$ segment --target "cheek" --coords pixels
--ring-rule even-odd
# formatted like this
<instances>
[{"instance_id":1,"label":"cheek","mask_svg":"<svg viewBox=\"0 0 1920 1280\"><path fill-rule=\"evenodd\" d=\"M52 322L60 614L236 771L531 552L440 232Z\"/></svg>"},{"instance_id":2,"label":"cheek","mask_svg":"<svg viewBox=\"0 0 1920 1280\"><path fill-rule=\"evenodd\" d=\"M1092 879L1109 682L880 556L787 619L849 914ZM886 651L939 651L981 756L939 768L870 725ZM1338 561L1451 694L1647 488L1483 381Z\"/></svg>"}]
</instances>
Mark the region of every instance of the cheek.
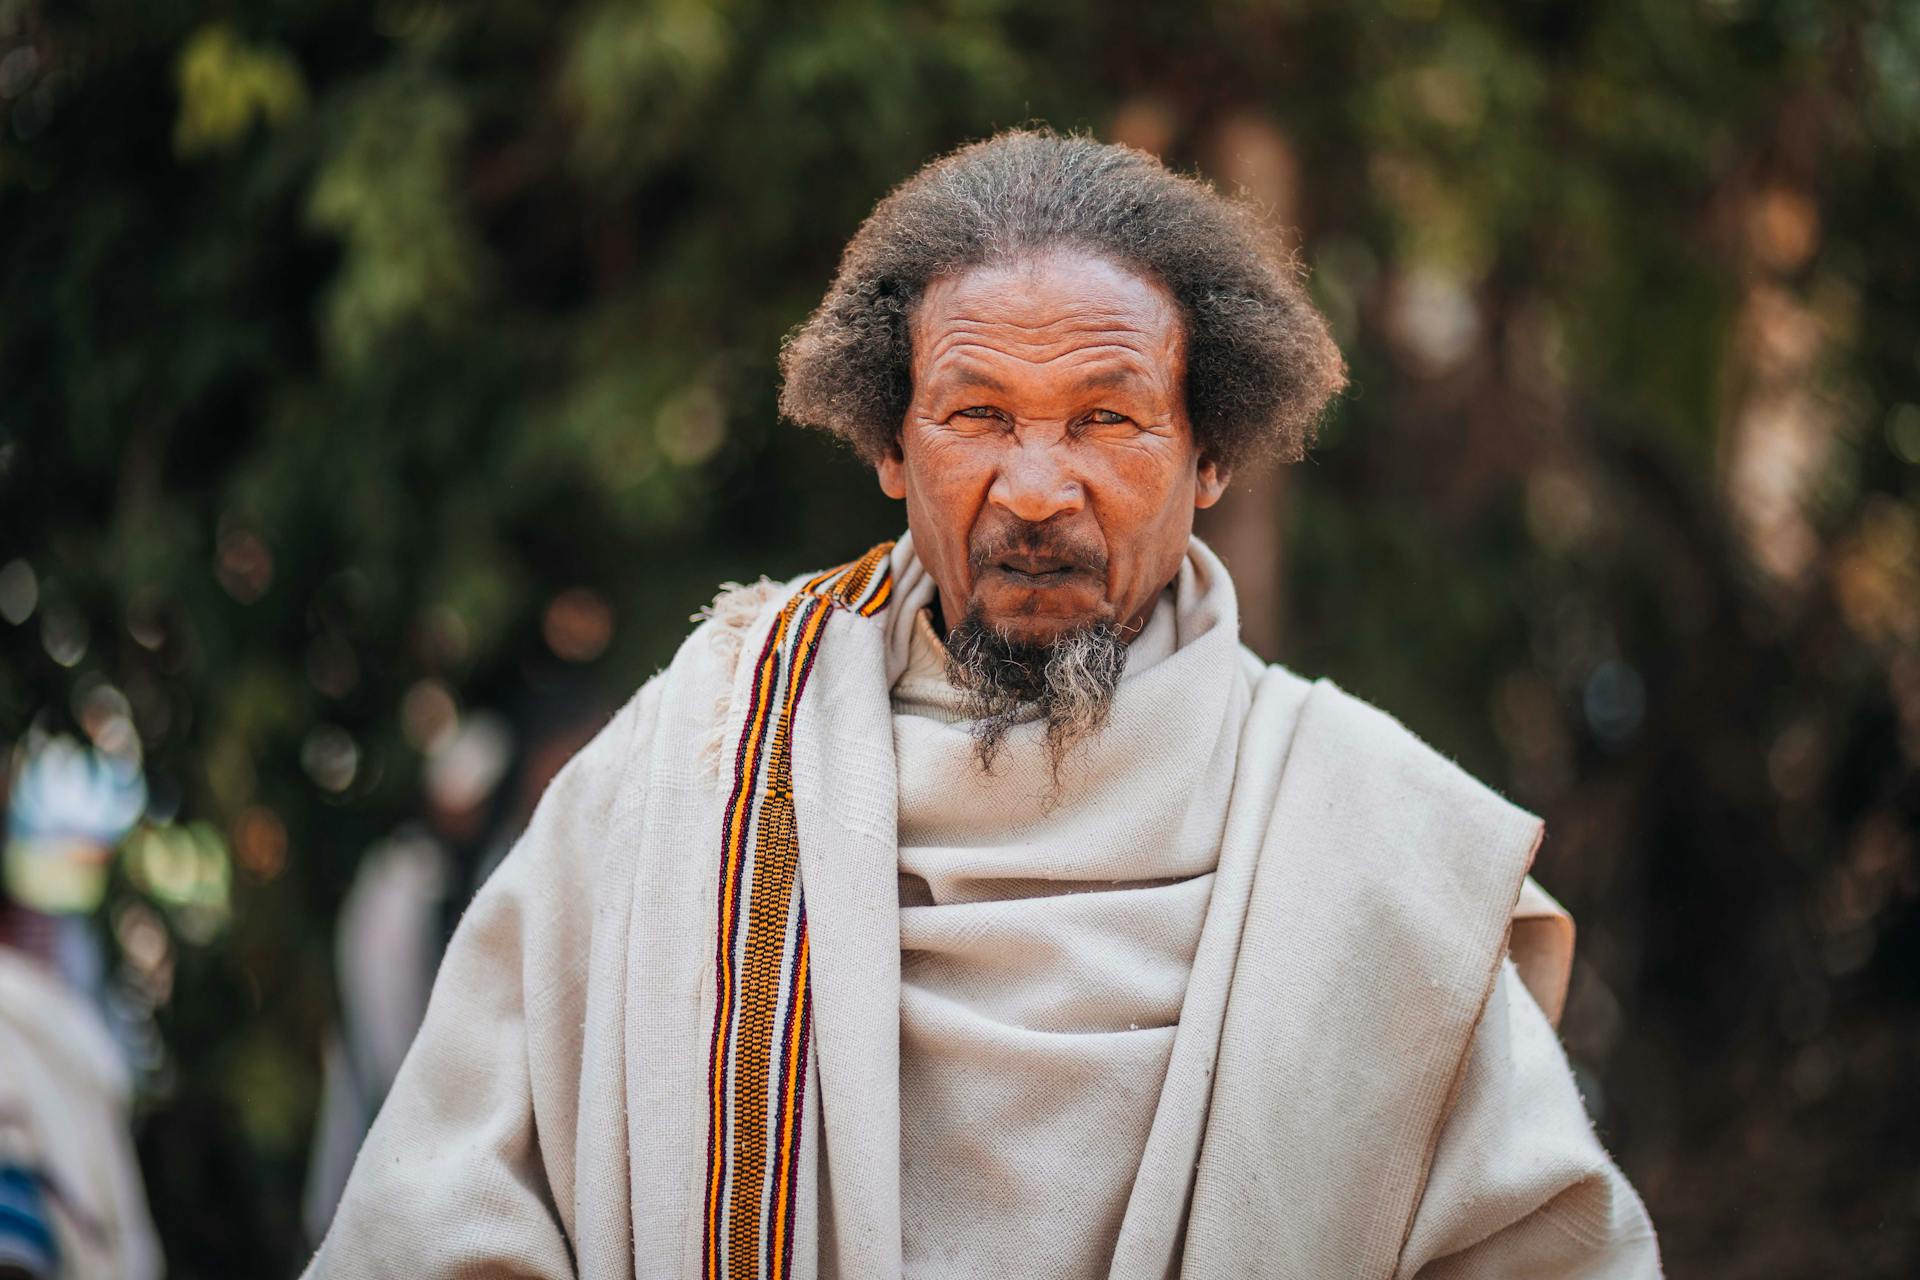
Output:
<instances>
[{"instance_id":1,"label":"cheek","mask_svg":"<svg viewBox=\"0 0 1920 1280\"><path fill-rule=\"evenodd\" d=\"M1110 460L1104 478L1108 508L1116 533L1147 533L1177 520L1183 508L1192 506L1192 477L1173 459L1144 450L1123 450Z\"/></svg>"},{"instance_id":2,"label":"cheek","mask_svg":"<svg viewBox=\"0 0 1920 1280\"><path fill-rule=\"evenodd\" d=\"M988 493L992 476L991 459L981 456L984 451L949 442L937 443L919 442L905 452L905 465L908 485L907 512L921 558L939 577L954 572L965 575L968 539Z\"/></svg>"},{"instance_id":3,"label":"cheek","mask_svg":"<svg viewBox=\"0 0 1920 1280\"><path fill-rule=\"evenodd\" d=\"M1116 579L1157 576L1169 558L1177 564L1191 528L1193 486L1188 471L1171 459L1135 449L1111 459L1103 477L1102 523ZM1113 588L1126 591L1135 583L1114 581Z\"/></svg>"},{"instance_id":4,"label":"cheek","mask_svg":"<svg viewBox=\"0 0 1920 1280\"><path fill-rule=\"evenodd\" d=\"M970 524L971 514L965 509L973 504L974 495L985 491L985 477L990 474L990 467L984 466L978 451L948 443L924 443L906 456L910 501L916 500L923 512L951 524L956 521Z\"/></svg>"}]
</instances>

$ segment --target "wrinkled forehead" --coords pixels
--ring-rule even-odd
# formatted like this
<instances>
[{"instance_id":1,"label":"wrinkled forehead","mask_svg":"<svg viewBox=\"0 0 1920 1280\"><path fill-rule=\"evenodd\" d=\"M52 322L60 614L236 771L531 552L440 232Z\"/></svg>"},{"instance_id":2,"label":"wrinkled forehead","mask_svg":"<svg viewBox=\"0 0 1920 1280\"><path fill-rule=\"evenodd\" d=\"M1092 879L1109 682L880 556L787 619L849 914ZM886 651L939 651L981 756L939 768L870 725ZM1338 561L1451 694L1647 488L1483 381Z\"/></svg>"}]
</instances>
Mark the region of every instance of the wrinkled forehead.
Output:
<instances>
[{"instance_id":1,"label":"wrinkled forehead","mask_svg":"<svg viewBox=\"0 0 1920 1280\"><path fill-rule=\"evenodd\" d=\"M1156 279L1100 255L1064 246L969 268L937 278L924 290L912 320L915 381L996 367L1019 374L1092 373L1114 383L1133 376L1164 383L1176 382L1184 372L1185 328L1180 308L1170 291Z\"/></svg>"}]
</instances>

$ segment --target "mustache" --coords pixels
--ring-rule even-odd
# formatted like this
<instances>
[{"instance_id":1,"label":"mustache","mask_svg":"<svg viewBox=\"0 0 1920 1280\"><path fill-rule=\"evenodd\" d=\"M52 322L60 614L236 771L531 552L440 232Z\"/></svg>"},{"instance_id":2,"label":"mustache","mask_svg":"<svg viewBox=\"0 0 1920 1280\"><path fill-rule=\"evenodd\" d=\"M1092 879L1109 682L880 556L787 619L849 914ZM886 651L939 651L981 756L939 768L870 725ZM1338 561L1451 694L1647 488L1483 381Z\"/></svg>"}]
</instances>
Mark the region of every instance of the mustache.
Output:
<instances>
[{"instance_id":1,"label":"mustache","mask_svg":"<svg viewBox=\"0 0 1920 1280\"><path fill-rule=\"evenodd\" d=\"M1108 557L1099 545L1063 534L1056 528L1024 522L1018 525L1004 526L976 536L969 548L969 567L977 575L1010 558L1026 558L1054 563L1058 566L1103 578L1108 568Z\"/></svg>"}]
</instances>

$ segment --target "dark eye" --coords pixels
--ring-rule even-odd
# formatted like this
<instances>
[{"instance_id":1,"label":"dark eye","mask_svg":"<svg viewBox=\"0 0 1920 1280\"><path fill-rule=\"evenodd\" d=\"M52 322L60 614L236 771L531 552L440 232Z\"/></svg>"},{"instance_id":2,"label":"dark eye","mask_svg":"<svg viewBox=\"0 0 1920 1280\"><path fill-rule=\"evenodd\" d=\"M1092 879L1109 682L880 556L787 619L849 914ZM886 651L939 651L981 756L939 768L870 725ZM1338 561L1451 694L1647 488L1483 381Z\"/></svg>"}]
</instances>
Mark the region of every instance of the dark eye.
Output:
<instances>
[{"instance_id":1,"label":"dark eye","mask_svg":"<svg viewBox=\"0 0 1920 1280\"><path fill-rule=\"evenodd\" d=\"M959 411L955 416L982 419L998 417L997 411L990 407L984 406L973 406Z\"/></svg>"}]
</instances>

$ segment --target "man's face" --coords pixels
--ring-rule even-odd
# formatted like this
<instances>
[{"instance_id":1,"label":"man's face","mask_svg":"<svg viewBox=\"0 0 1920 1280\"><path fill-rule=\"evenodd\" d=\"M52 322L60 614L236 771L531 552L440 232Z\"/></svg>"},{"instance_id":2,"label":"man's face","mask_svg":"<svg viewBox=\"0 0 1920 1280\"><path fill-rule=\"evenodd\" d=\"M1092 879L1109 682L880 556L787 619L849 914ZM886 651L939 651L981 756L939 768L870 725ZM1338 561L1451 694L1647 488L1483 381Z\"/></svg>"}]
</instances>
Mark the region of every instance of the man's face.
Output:
<instances>
[{"instance_id":1,"label":"man's face","mask_svg":"<svg viewBox=\"0 0 1920 1280\"><path fill-rule=\"evenodd\" d=\"M884 492L905 500L916 551L938 585L943 616L951 626L976 609L982 620L1015 641L1045 645L1069 629L1105 621L1134 635L1185 555L1195 509L1216 502L1228 480L1224 469L1199 455L1185 410L1185 329L1175 300L1162 285L1105 259L1066 247L1012 264L981 267L936 280L925 292L913 320L913 395L895 453L877 465Z\"/></svg>"}]
</instances>

